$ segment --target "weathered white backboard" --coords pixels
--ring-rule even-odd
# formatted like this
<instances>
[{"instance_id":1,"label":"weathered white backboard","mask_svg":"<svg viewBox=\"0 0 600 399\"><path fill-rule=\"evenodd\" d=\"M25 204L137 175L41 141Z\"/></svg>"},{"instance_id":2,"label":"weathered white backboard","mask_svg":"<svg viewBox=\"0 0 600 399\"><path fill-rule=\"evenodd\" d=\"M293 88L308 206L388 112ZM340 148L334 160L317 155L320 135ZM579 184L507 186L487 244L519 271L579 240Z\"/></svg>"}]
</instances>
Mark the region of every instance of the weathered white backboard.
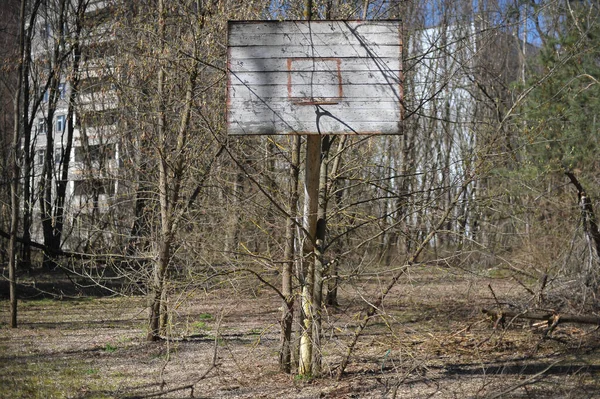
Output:
<instances>
[{"instance_id":1,"label":"weathered white backboard","mask_svg":"<svg viewBox=\"0 0 600 399\"><path fill-rule=\"evenodd\" d=\"M228 133L232 135L271 134L401 134L402 96L401 33L399 21L322 21L276 21L228 22L228 72L227 115Z\"/></svg>"}]
</instances>

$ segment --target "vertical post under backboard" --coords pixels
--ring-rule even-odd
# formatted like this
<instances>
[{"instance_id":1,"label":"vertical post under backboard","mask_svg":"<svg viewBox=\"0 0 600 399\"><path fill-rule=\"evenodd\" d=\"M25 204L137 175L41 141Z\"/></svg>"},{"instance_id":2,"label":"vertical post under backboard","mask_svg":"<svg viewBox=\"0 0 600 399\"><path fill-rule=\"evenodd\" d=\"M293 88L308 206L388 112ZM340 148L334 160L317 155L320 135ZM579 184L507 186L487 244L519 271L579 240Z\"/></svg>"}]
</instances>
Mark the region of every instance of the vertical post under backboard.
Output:
<instances>
[{"instance_id":1,"label":"vertical post under backboard","mask_svg":"<svg viewBox=\"0 0 600 399\"><path fill-rule=\"evenodd\" d=\"M312 324L314 315L312 313L312 301L314 285L315 251L315 241L317 225L319 182L321 147L321 136L315 135L307 135L306 155L304 188L305 192L304 205L304 226L308 235L305 239L303 251L304 251L303 258L306 264L305 271L305 279L302 291L302 304L304 316L303 325L304 330L301 339L300 345L299 374L304 375L312 374Z\"/></svg>"},{"instance_id":2,"label":"vertical post under backboard","mask_svg":"<svg viewBox=\"0 0 600 399\"><path fill-rule=\"evenodd\" d=\"M314 269L315 265L314 250L317 223L319 180L320 165L321 135L307 135L305 172L304 187L305 191L304 208L304 228L308 235L304 240L303 258L306 263L304 284L302 288L301 303L304 317L303 324L303 329L300 341L299 366L298 375L312 375L312 325L313 321L312 308L312 302L314 283ZM304 17L310 22L312 14L312 0L305 0Z\"/></svg>"}]
</instances>

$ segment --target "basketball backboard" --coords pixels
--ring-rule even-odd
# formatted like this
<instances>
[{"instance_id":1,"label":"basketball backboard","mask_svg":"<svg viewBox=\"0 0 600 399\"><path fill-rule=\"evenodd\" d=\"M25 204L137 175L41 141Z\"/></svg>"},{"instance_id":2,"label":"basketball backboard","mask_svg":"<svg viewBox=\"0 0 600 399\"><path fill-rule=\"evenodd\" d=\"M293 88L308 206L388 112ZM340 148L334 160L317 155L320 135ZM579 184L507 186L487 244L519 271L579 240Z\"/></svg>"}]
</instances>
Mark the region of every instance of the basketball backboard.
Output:
<instances>
[{"instance_id":1,"label":"basketball backboard","mask_svg":"<svg viewBox=\"0 0 600 399\"><path fill-rule=\"evenodd\" d=\"M244 22L228 22L228 67L227 112L228 133L234 135L269 134L401 134L402 80L402 41L399 21L261 21Z\"/></svg>"}]
</instances>

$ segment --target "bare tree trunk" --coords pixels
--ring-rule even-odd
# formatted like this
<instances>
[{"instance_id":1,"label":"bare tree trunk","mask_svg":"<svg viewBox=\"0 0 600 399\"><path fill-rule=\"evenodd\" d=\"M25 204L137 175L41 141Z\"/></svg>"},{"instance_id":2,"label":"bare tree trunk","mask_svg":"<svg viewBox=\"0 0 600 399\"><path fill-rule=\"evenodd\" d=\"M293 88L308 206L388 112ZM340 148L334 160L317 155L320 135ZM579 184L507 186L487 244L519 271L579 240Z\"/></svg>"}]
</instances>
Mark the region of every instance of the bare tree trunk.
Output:
<instances>
[{"instance_id":1,"label":"bare tree trunk","mask_svg":"<svg viewBox=\"0 0 600 399\"><path fill-rule=\"evenodd\" d=\"M331 144L333 140L333 136L323 136L321 150L319 174L318 201L318 210L315 236L314 259L314 282L312 302L313 328L312 375L317 378L321 373L321 357L322 301L324 265L323 254L324 256L326 230L327 226L328 178L328 157Z\"/></svg>"},{"instance_id":2,"label":"bare tree trunk","mask_svg":"<svg viewBox=\"0 0 600 399\"><path fill-rule=\"evenodd\" d=\"M31 144L32 134L32 129L35 118L35 112L39 107L39 97L31 94L30 89L30 79L32 71L31 66L32 61L31 57L25 56L22 61L21 83L20 94L22 97L20 102L22 107L20 116L21 120L21 137L23 153L22 157L21 174L23 183L21 208L22 214L22 239L21 257L20 264L30 266L31 264L31 230L33 215L33 208L35 201L35 194L32 188L34 177L32 172L33 168L33 159L34 155ZM36 0L30 5L31 9L23 36L24 40L23 47L23 54L27 55L31 54L35 22L38 14L38 10L41 4L41 0Z\"/></svg>"},{"instance_id":3,"label":"bare tree trunk","mask_svg":"<svg viewBox=\"0 0 600 399\"><path fill-rule=\"evenodd\" d=\"M292 368L291 351L291 345L293 321L294 303L294 296L292 290L292 284L293 268L295 261L295 234L296 228L295 219L297 215L297 209L299 196L298 194L300 143L300 136L294 136L292 139L292 156L290 168L290 191L289 195L290 201L289 212L289 216L286 222L286 236L284 258L284 262L282 273L282 294L286 298L282 305L281 334L281 339L280 356L279 360L280 368L283 372L290 373Z\"/></svg>"},{"instance_id":4,"label":"bare tree trunk","mask_svg":"<svg viewBox=\"0 0 600 399\"><path fill-rule=\"evenodd\" d=\"M338 145L337 152L330 172L329 186L326 190L330 193L333 194L336 201L341 202L343 190L338 192L338 185L339 181L338 176L338 172L340 167L342 155L341 154L346 142L348 136L344 135L340 137ZM326 299L326 304L329 306L338 306L337 293L339 281L338 272L339 262L333 258L329 265Z\"/></svg>"},{"instance_id":5,"label":"bare tree trunk","mask_svg":"<svg viewBox=\"0 0 600 399\"><path fill-rule=\"evenodd\" d=\"M191 112L194 104L194 92L198 75L198 65L200 57L196 45L192 59L194 60L186 71L189 74L185 83L185 97L176 133L176 142L170 147L167 135L167 120L164 100L166 77L164 67L160 66L157 79L158 123L158 142L159 148L157 152L159 173L158 189L160 208L160 218L161 222L158 241L159 253L154 269L152 304L150 308L149 325L147 340L152 341L157 339L162 328L161 321L166 322L169 318L161 317L161 313L166 316L167 292L165 291L172 254L172 247L178 222L182 214L176 213L179 206L185 169L184 164L188 155L185 150L187 145ZM164 56L165 22L165 8L163 0L159 0L158 36L160 41L160 48L159 57Z\"/></svg>"},{"instance_id":6,"label":"bare tree trunk","mask_svg":"<svg viewBox=\"0 0 600 399\"><path fill-rule=\"evenodd\" d=\"M19 20L19 63L17 73L18 78L14 103L14 114L15 122L13 131L12 152L10 159L11 163L11 217L9 247L9 279L10 313L10 328L17 328L17 289L16 284L17 242L19 208L18 185L20 171L19 170L19 157L20 131L21 93L23 78L24 38L25 16L25 0L21 0L21 4Z\"/></svg>"},{"instance_id":7,"label":"bare tree trunk","mask_svg":"<svg viewBox=\"0 0 600 399\"><path fill-rule=\"evenodd\" d=\"M169 260L170 258L170 249L171 243L168 237L162 236L158 257L154 272L153 281L153 292L152 301L150 309L149 325L149 329L147 337L147 341L156 341L160 336L161 324L161 309L164 313L165 310L162 305L164 299L163 294L165 283L165 278Z\"/></svg>"},{"instance_id":8,"label":"bare tree trunk","mask_svg":"<svg viewBox=\"0 0 600 399\"><path fill-rule=\"evenodd\" d=\"M28 112L22 111L20 115L15 113L15 121L21 118L21 128L23 154L22 155L22 165L21 170L23 178L22 199L22 226L23 242L21 250L21 264L30 266L31 260L31 249L29 243L31 240L31 232L34 198L31 191L33 181L32 170L32 163L31 140L32 126ZM30 104L30 85L29 81L30 71L30 64L29 57L25 57L20 64L21 70L18 93L23 97L19 100L24 110L26 104ZM27 33L23 32L25 43L23 43L23 49L25 55L31 53L31 35Z\"/></svg>"},{"instance_id":9,"label":"bare tree trunk","mask_svg":"<svg viewBox=\"0 0 600 399\"><path fill-rule=\"evenodd\" d=\"M62 138L58 137L58 133L54 127L53 120L60 96L59 91L61 75L58 71L64 71L63 63L66 58L64 39L65 15L67 8L66 0L61 0L59 4L57 37L53 44L53 53L52 57L54 72L50 74L48 88L49 94L47 120L47 136L45 160L41 180L41 193L40 208L42 215L42 225L45 247L43 264L46 269L54 269L57 264L56 253L60 252L64 222L64 209L66 190L70 153L73 137L72 129L66 143L65 151L62 151ZM57 138L61 140L61 148L60 155L55 153L55 144ZM56 156L61 156L57 161ZM57 164L59 170L55 169Z\"/></svg>"},{"instance_id":10,"label":"bare tree trunk","mask_svg":"<svg viewBox=\"0 0 600 399\"><path fill-rule=\"evenodd\" d=\"M567 170L565 174L570 180L573 185L577 188L578 192L579 205L581 209L582 220L584 231L590 252L590 258L589 267L586 273L586 284L596 289L598 285L598 272L597 267L600 262L600 231L592 203L584 188L576 177L572 172Z\"/></svg>"},{"instance_id":11,"label":"bare tree trunk","mask_svg":"<svg viewBox=\"0 0 600 399\"><path fill-rule=\"evenodd\" d=\"M18 184L19 176L18 153L19 141L19 122L15 123L11 159L11 215L10 232L9 249L9 274L10 318L10 324L11 328L17 328L17 297L16 274L17 252L17 247L16 243L18 230L19 210ZM18 118L20 95L17 94L15 101L15 114Z\"/></svg>"},{"instance_id":12,"label":"bare tree trunk","mask_svg":"<svg viewBox=\"0 0 600 399\"><path fill-rule=\"evenodd\" d=\"M159 330L161 335L166 336L168 333L169 312L168 293L168 267L164 274L162 286L162 291L160 301L160 315Z\"/></svg>"},{"instance_id":13,"label":"bare tree trunk","mask_svg":"<svg viewBox=\"0 0 600 399\"><path fill-rule=\"evenodd\" d=\"M83 0L79 0L77 4L77 9L74 34L71 38L72 46L71 50L73 59L70 72L67 77L70 83L70 89L67 106L66 123L66 142L62 142L61 148L64 148L59 164L59 168L60 176L56 182L55 187L55 195L53 215L55 234L55 250L59 252L64 229L65 206L67 202L67 187L69 179L69 169L75 129L73 121L78 94L79 85L81 52L80 45L80 36L83 26L83 20L86 9L87 2ZM61 1L61 14L59 22L60 26L59 35L64 36L65 17L68 12L68 5ZM59 43L59 48L65 44ZM58 83L56 87L58 89Z\"/></svg>"},{"instance_id":14,"label":"bare tree trunk","mask_svg":"<svg viewBox=\"0 0 600 399\"><path fill-rule=\"evenodd\" d=\"M244 171L238 168L233 186L232 197L232 211L229 217L229 225L227 229L227 234L225 238L224 252L232 255L232 258L237 258L238 254L238 248L240 241L240 212L241 200L244 190L244 184L245 176Z\"/></svg>"},{"instance_id":15,"label":"bare tree trunk","mask_svg":"<svg viewBox=\"0 0 600 399\"><path fill-rule=\"evenodd\" d=\"M147 337L147 341L153 341L159 338L160 328L161 299L163 298L164 280L170 257L171 236L170 231L170 205L168 197L168 167L166 164L166 154L163 153L159 155L159 188L158 186L160 205L161 227L159 234L159 251L158 258L154 267L153 282L153 292L149 318L149 329ZM157 117L158 142L161 144L165 143L166 137L165 131L166 123L166 118L164 106L164 92L165 72L163 66L160 64L157 79L157 95L158 119ZM158 0L158 37L159 43L158 62L162 63L161 57L164 55L165 42L165 12L163 0Z\"/></svg>"}]
</instances>

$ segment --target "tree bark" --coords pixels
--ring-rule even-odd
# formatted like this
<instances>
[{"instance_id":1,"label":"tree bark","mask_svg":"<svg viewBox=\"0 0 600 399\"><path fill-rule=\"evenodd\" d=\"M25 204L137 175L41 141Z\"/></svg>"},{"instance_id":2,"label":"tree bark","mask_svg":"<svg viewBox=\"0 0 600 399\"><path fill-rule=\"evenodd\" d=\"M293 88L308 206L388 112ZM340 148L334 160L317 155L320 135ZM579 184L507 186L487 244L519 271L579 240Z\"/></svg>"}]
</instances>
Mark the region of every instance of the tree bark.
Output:
<instances>
[{"instance_id":1,"label":"tree bark","mask_svg":"<svg viewBox=\"0 0 600 399\"><path fill-rule=\"evenodd\" d=\"M10 308L10 328L17 328L17 288L16 283L17 243L19 211L18 182L20 173L19 166L20 123L21 103L21 93L23 78L24 40L25 14L25 0L21 0L19 20L19 63L17 69L17 76L18 78L14 103L14 113L15 123L13 128L12 152L10 157L11 163L11 214L9 246L8 250L9 254L9 286Z\"/></svg>"},{"instance_id":2,"label":"tree bark","mask_svg":"<svg viewBox=\"0 0 600 399\"><path fill-rule=\"evenodd\" d=\"M555 312L541 311L525 311L521 312L496 309L482 309L482 313L486 314L492 317L496 323L503 323L508 318L520 318L524 319L548 321L549 325L555 323L555 324L564 323L575 323L600 325L600 317L596 316L565 314L560 314Z\"/></svg>"},{"instance_id":3,"label":"tree bark","mask_svg":"<svg viewBox=\"0 0 600 399\"><path fill-rule=\"evenodd\" d=\"M317 222L315 234L314 263L315 261L314 274L314 282L312 303L313 325L312 375L317 378L321 373L321 341L323 290L324 260L325 242L327 226L328 188L328 161L329 151L333 140L333 136L323 136L322 140L319 172L318 203L318 207Z\"/></svg>"},{"instance_id":4,"label":"tree bark","mask_svg":"<svg viewBox=\"0 0 600 399\"><path fill-rule=\"evenodd\" d=\"M31 189L34 179L31 172L32 168L31 140L32 126L29 122L33 115L30 116L28 112L20 112L20 114L15 112L15 121L21 120L21 137L23 151L21 172L23 177L22 198L21 210L22 212L22 228L23 240L27 242L31 240L31 228L33 216L33 211L34 197ZM20 75L18 92L21 97L20 103L23 109L30 104L30 61L30 57L21 58L20 65L21 70ZM31 247L27 244L21 245L21 255L20 264L30 266L31 256ZM24 41L23 46L23 55L30 54L32 33L30 28L26 31L21 32ZM29 21L33 21L35 17L32 15ZM37 109L34 105L33 109Z\"/></svg>"},{"instance_id":5,"label":"tree bark","mask_svg":"<svg viewBox=\"0 0 600 399\"><path fill-rule=\"evenodd\" d=\"M64 71L64 61L70 49L65 50L64 37L65 15L67 11L66 0L60 0L58 10L57 37L53 43L52 66L54 71L49 74L48 89L49 94L46 121L47 126L45 159L41 179L40 209L42 216L42 226L45 246L52 250L44 252L43 266L47 269L54 269L57 265L57 260L54 254L60 252L64 223L64 209L68 172L73 136L73 130L69 133L65 144L60 137L61 148L60 157L57 163L55 148L56 137L55 139L54 118L60 97L59 89L62 77L60 71ZM67 146L62 150L64 144Z\"/></svg>"},{"instance_id":6,"label":"tree bark","mask_svg":"<svg viewBox=\"0 0 600 399\"><path fill-rule=\"evenodd\" d=\"M337 151L331 170L327 172L330 174L327 191L334 195L334 199L339 205L341 201L343 190L338 191L339 187L338 188L339 182L338 175L342 157L342 152L345 147L345 145L348 135L344 135L340 137L338 144ZM335 258L329 264L326 299L326 304L329 306L337 306L338 304L337 294L339 281L338 272L339 263Z\"/></svg>"},{"instance_id":7,"label":"tree bark","mask_svg":"<svg viewBox=\"0 0 600 399\"><path fill-rule=\"evenodd\" d=\"M32 191L32 186L34 179L32 172L33 155L31 151L32 128L35 120L35 111L39 109L40 96L33 96L34 102L30 91L30 84L31 68L32 58L24 55L31 54L32 40L34 33L34 28L39 8L41 4L41 0L37 0L32 4L28 22L25 23L27 27L22 33L23 41L23 57L21 63L20 94L21 98L20 103L22 108L19 117L21 120L21 138L23 151L21 173L23 183L21 208L22 214L22 235L21 258L19 263L28 267L31 266L31 229L33 217L33 206L35 202L36 193ZM26 109L30 110L27 112L23 111Z\"/></svg>"},{"instance_id":8,"label":"tree bark","mask_svg":"<svg viewBox=\"0 0 600 399\"><path fill-rule=\"evenodd\" d=\"M294 313L294 297L292 289L292 284L293 268L295 261L295 234L296 228L295 219L297 215L297 209L299 196L298 193L300 145L300 136L294 136L292 139L290 174L290 189L289 196L290 200L289 211L289 216L286 222L286 236L284 254L284 262L282 273L282 293L285 298L282 304L281 333L281 342L279 364L282 371L286 373L290 373L292 368L291 351L292 332Z\"/></svg>"},{"instance_id":9,"label":"tree bark","mask_svg":"<svg viewBox=\"0 0 600 399\"><path fill-rule=\"evenodd\" d=\"M158 162L159 166L159 176L158 189L159 193L161 227L159 233L159 250L158 257L154 266L153 281L153 290L152 301L150 306L149 323L149 329L147 337L147 341L153 341L159 339L160 329L160 325L161 299L163 298L164 280L170 257L171 236L170 231L170 202L168 196L168 167L166 164L166 151L161 151ZM165 73L163 65L159 65L157 80L157 108L158 113L157 122L157 129L158 141L160 145L165 145L166 139L166 118L164 106L164 91ZM164 0L158 0L158 39L160 43L158 53L158 62L162 63L161 57L164 55L165 43L165 17Z\"/></svg>"},{"instance_id":10,"label":"tree bark","mask_svg":"<svg viewBox=\"0 0 600 399\"><path fill-rule=\"evenodd\" d=\"M594 246L597 259L600 259L600 232L596 216L590 199L587 195L584 188L576 177L572 172L567 170L565 173L573 185L577 188L578 192L579 204L581 209L585 233L590 239Z\"/></svg>"},{"instance_id":11,"label":"tree bark","mask_svg":"<svg viewBox=\"0 0 600 399\"><path fill-rule=\"evenodd\" d=\"M166 73L162 64L159 69L157 79L158 134L159 146L157 153L159 160L159 188L160 218L161 222L158 241L159 251L158 257L154 270L152 303L150 309L148 341L158 340L160 331L166 326L160 324L167 321L166 312L167 297L166 286L171 259L173 242L182 213L177 213L178 208L181 204L181 194L187 156L186 149L189 131L190 118L194 101L194 92L198 75L199 56L197 45L194 50L193 61L185 72L189 74L185 83L185 97L177 129L176 140L173 146L169 146L167 134L167 120L164 99L165 91ZM164 0L159 0L158 36L161 43L159 57L164 56L165 24L165 11Z\"/></svg>"}]
</instances>

